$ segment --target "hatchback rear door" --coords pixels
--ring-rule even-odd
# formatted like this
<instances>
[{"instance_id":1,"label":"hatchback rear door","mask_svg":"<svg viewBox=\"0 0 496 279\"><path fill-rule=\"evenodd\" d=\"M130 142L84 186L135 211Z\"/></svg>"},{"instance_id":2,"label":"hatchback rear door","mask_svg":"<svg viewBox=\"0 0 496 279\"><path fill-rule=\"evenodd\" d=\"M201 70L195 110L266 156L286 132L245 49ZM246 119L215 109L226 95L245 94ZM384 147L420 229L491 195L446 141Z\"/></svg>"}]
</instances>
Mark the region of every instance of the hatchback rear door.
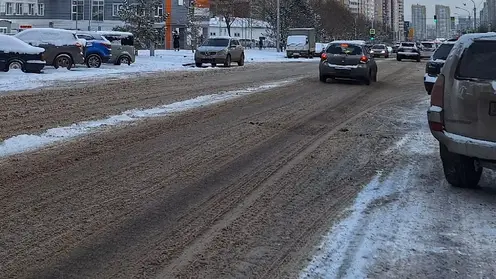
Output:
<instances>
[{"instance_id":1,"label":"hatchback rear door","mask_svg":"<svg viewBox=\"0 0 496 279\"><path fill-rule=\"evenodd\" d=\"M327 49L327 60L329 64L348 66L357 65L359 64L360 60L364 54L363 50L361 45L349 43L331 43Z\"/></svg>"},{"instance_id":2,"label":"hatchback rear door","mask_svg":"<svg viewBox=\"0 0 496 279\"><path fill-rule=\"evenodd\" d=\"M454 79L450 82L451 79L447 78L445 102L445 126L447 131L457 134L477 139L496 142L496 41L494 37L491 37L492 40L486 39L477 40L472 43L469 48L465 49L454 72Z\"/></svg>"}]
</instances>

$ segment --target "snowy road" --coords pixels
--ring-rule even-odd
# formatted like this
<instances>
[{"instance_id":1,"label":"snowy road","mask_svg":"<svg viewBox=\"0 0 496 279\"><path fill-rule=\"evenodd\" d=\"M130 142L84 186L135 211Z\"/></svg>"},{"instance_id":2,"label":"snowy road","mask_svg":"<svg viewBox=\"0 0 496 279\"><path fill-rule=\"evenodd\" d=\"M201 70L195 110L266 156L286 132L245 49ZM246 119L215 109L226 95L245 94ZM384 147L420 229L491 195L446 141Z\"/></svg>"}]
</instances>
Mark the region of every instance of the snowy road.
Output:
<instances>
[{"instance_id":1,"label":"snowy road","mask_svg":"<svg viewBox=\"0 0 496 279\"><path fill-rule=\"evenodd\" d=\"M351 83L323 84L318 81L317 67L312 63L253 64L240 68L183 73L170 73L137 79L124 83L116 81L104 85L15 93L0 96L0 101L6 110L0 113L0 147L17 136L36 136L58 127L70 127L75 123L94 123L127 112L155 115L112 127L99 127L93 132L34 151L0 158L0 278L368 278L490 278L494 272L495 230L494 174L486 172L482 190L476 191L453 189L443 179L436 145L425 125L427 98L422 86L423 63L386 61L380 63L379 82L370 86ZM218 102L198 102L215 95Z\"/></svg>"}]
</instances>

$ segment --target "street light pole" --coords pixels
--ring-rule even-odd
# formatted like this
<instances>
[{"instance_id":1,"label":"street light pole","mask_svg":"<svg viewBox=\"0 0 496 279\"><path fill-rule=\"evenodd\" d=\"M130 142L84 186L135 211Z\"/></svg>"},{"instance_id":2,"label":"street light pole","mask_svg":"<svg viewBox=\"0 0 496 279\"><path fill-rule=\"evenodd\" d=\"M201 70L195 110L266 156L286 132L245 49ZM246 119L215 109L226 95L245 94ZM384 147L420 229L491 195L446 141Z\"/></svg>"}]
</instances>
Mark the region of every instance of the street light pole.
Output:
<instances>
[{"instance_id":1,"label":"street light pole","mask_svg":"<svg viewBox=\"0 0 496 279\"><path fill-rule=\"evenodd\" d=\"M280 0L277 0L277 29L276 44L277 52L280 52L280 44L281 36L280 31L281 33L280 18Z\"/></svg>"},{"instance_id":2,"label":"street light pole","mask_svg":"<svg viewBox=\"0 0 496 279\"><path fill-rule=\"evenodd\" d=\"M474 33L477 28L477 20L476 22L477 16L477 9L476 4L474 0L471 0L474 6L473 10L474 14Z\"/></svg>"}]
</instances>

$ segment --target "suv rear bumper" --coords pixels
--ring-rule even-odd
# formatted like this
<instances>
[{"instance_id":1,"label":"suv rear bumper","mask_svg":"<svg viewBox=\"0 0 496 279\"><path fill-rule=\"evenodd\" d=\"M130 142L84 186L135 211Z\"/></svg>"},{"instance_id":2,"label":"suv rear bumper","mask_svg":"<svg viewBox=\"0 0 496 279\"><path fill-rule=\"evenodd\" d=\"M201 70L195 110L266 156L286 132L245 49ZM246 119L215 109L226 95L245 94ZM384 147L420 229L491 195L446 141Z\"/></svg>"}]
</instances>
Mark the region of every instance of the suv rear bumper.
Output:
<instances>
[{"instance_id":1,"label":"suv rear bumper","mask_svg":"<svg viewBox=\"0 0 496 279\"><path fill-rule=\"evenodd\" d=\"M396 54L403 56L414 57L418 57L421 55L417 52L399 52Z\"/></svg>"},{"instance_id":2,"label":"suv rear bumper","mask_svg":"<svg viewBox=\"0 0 496 279\"><path fill-rule=\"evenodd\" d=\"M341 78L360 79L364 79L368 77L369 69L366 64L362 64L365 66L351 65L335 65L324 62L322 63L320 63L319 70L321 76L327 76Z\"/></svg>"},{"instance_id":3,"label":"suv rear bumper","mask_svg":"<svg viewBox=\"0 0 496 279\"><path fill-rule=\"evenodd\" d=\"M472 138L450 133L444 130L442 131L435 131L431 130L431 132L436 139L447 147L449 151L458 154L476 158L483 160L492 161L496 161L496 142L486 141ZM429 122L441 122L441 113L439 109L435 109L431 107L428 112L428 118Z\"/></svg>"}]
</instances>

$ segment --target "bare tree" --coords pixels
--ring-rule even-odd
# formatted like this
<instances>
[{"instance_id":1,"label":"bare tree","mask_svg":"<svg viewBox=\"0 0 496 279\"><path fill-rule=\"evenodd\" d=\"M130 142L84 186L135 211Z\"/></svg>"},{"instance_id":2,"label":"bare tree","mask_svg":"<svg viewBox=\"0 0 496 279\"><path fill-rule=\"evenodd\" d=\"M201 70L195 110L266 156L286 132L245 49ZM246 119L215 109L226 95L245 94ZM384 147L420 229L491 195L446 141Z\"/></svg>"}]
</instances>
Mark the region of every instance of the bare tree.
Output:
<instances>
[{"instance_id":1,"label":"bare tree","mask_svg":"<svg viewBox=\"0 0 496 279\"><path fill-rule=\"evenodd\" d=\"M250 9L249 8L249 0L212 0L212 10L215 16L218 16L222 18L226 24L227 31L229 36L231 36L231 25L235 22L237 18L244 17L248 17Z\"/></svg>"}]
</instances>

